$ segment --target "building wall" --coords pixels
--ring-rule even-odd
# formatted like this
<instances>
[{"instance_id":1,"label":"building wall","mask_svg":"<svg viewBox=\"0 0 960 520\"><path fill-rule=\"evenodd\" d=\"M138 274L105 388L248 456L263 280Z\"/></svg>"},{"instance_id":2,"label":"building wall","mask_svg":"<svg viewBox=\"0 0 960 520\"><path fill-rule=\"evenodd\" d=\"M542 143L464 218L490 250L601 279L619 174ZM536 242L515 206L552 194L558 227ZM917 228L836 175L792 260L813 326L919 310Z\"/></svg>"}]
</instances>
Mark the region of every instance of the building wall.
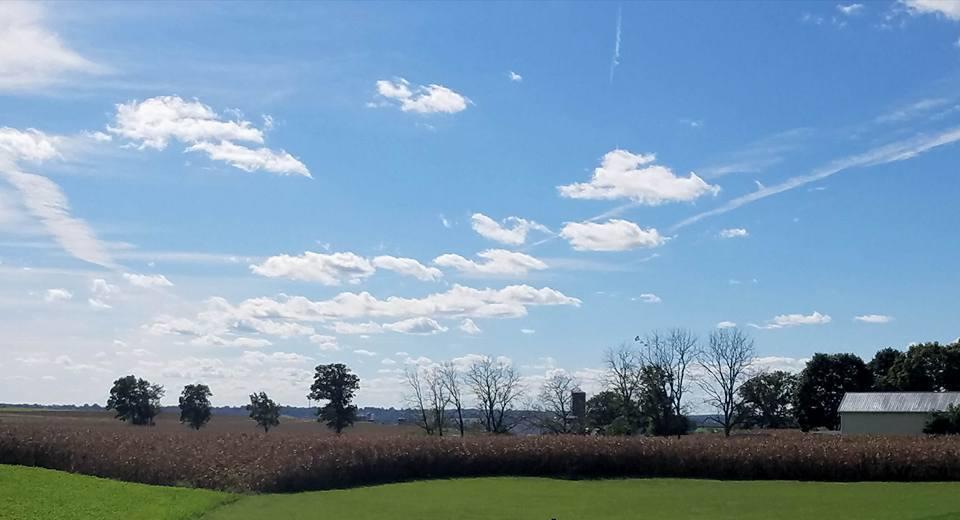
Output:
<instances>
[{"instance_id":1,"label":"building wall","mask_svg":"<svg viewBox=\"0 0 960 520\"><path fill-rule=\"evenodd\" d=\"M864 412L841 412L841 433L846 434L922 434L923 429L931 414L926 413Z\"/></svg>"}]
</instances>

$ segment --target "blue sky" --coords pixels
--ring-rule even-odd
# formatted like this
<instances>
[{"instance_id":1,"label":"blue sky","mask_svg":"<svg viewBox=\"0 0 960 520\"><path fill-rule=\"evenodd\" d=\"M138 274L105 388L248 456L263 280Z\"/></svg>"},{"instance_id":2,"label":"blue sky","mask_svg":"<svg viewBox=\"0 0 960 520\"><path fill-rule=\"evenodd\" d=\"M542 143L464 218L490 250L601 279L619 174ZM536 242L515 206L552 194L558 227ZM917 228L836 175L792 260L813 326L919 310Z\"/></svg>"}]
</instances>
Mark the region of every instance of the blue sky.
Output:
<instances>
[{"instance_id":1,"label":"blue sky","mask_svg":"<svg viewBox=\"0 0 960 520\"><path fill-rule=\"evenodd\" d=\"M957 338L960 283L956 167L960 152L960 1L917 0L904 2L448 4L155 4L7 3L0 15L0 378L0 402L102 402L113 379L131 372L167 385L172 403L179 386L200 380L212 386L216 404L240 404L250 392L266 390L286 404L303 404L314 364L344 361L361 376L360 404L400 405L404 367L479 355L506 356L524 372L531 395L550 371L566 369L595 391L604 349L655 329L687 326L703 337L718 326L738 325L756 339L758 368L797 369L815 351L850 351L869 357L879 347Z\"/></svg>"}]
</instances>

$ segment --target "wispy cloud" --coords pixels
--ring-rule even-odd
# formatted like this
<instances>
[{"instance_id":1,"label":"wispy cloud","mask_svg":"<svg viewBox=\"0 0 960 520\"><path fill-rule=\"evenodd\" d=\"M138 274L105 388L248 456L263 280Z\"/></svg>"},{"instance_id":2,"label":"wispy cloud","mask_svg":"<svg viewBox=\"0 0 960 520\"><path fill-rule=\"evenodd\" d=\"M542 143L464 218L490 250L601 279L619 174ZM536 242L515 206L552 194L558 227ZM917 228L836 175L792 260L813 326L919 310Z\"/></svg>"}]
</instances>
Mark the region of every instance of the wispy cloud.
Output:
<instances>
[{"instance_id":1,"label":"wispy cloud","mask_svg":"<svg viewBox=\"0 0 960 520\"><path fill-rule=\"evenodd\" d=\"M618 6L615 41L614 49L610 69L610 83L613 83L616 68L620 65L620 61L622 26L622 5Z\"/></svg>"},{"instance_id":2,"label":"wispy cloud","mask_svg":"<svg viewBox=\"0 0 960 520\"><path fill-rule=\"evenodd\" d=\"M923 135L912 139L900 141L876 148L863 153L836 160L805 175L793 177L779 184L771 186L764 186L753 192L733 199L715 209L699 213L681 221L670 228L671 232L708 218L726 213L756 201L812 183L850 169L885 164L909 159L935 148L960 141L960 126L931 135Z\"/></svg>"}]
</instances>

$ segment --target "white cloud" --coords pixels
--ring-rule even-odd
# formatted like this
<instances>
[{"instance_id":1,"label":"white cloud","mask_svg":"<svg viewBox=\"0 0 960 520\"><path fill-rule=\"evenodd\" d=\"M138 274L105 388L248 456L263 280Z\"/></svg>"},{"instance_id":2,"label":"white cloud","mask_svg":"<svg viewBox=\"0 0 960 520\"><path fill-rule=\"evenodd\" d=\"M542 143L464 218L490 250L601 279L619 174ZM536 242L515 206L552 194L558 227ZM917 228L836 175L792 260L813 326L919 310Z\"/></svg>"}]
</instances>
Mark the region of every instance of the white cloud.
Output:
<instances>
[{"instance_id":1,"label":"white cloud","mask_svg":"<svg viewBox=\"0 0 960 520\"><path fill-rule=\"evenodd\" d=\"M646 303L661 303L662 301L660 297L655 294L651 293L644 293L636 297L630 299L636 301L640 301Z\"/></svg>"},{"instance_id":2,"label":"white cloud","mask_svg":"<svg viewBox=\"0 0 960 520\"><path fill-rule=\"evenodd\" d=\"M328 285L339 285L345 282L354 284L359 283L373 275L378 268L391 271L426 281L434 281L442 277L443 273L439 269L426 266L414 259L381 255L370 260L350 252L343 252L328 254L324 253L307 252L299 256L282 255L270 257L259 265L250 265L251 269L254 273L269 277L279 277L307 281L315 281Z\"/></svg>"},{"instance_id":3,"label":"white cloud","mask_svg":"<svg viewBox=\"0 0 960 520\"><path fill-rule=\"evenodd\" d=\"M388 358L385 358L381 360L381 364L388 365L395 365L396 363L396 361L392 359Z\"/></svg>"},{"instance_id":4,"label":"white cloud","mask_svg":"<svg viewBox=\"0 0 960 520\"><path fill-rule=\"evenodd\" d=\"M423 86L412 86L406 79L398 78L392 81L388 80L380 80L376 82L377 90L382 103L394 104L405 112L414 112L423 114L434 113L456 113L465 110L471 102L468 98L442 85L434 84Z\"/></svg>"},{"instance_id":5,"label":"white cloud","mask_svg":"<svg viewBox=\"0 0 960 520\"><path fill-rule=\"evenodd\" d=\"M88 301L89 305L94 308L104 310L113 308L111 307L113 306L109 304L100 299L94 298L89 298Z\"/></svg>"},{"instance_id":6,"label":"white cloud","mask_svg":"<svg viewBox=\"0 0 960 520\"><path fill-rule=\"evenodd\" d=\"M262 264L249 266L253 272L260 275L275 278L285 278L306 281L314 281L331 286L339 285L344 282L353 283L358 283L374 274L375 268L370 261L353 253L347 252L328 254L314 253L309 251L299 256L281 255L268 258Z\"/></svg>"},{"instance_id":7,"label":"white cloud","mask_svg":"<svg viewBox=\"0 0 960 520\"><path fill-rule=\"evenodd\" d=\"M265 147L251 148L226 141L222 141L218 143L200 142L188 147L186 151L203 151L213 160L223 161L239 169L249 172L261 170L282 175L300 175L308 178L312 177L306 165L284 150L275 151Z\"/></svg>"},{"instance_id":8,"label":"white cloud","mask_svg":"<svg viewBox=\"0 0 960 520\"><path fill-rule=\"evenodd\" d=\"M719 329L728 328L732 328L737 326L738 325L734 322L730 321L721 321L716 324L716 328L721 328Z\"/></svg>"},{"instance_id":9,"label":"white cloud","mask_svg":"<svg viewBox=\"0 0 960 520\"><path fill-rule=\"evenodd\" d=\"M88 300L89 305L96 309L111 309L113 306L106 302L120 295L120 289L115 285L109 283L105 280L101 278L92 280L90 290L92 295Z\"/></svg>"},{"instance_id":10,"label":"white cloud","mask_svg":"<svg viewBox=\"0 0 960 520\"><path fill-rule=\"evenodd\" d=\"M297 353L281 352L274 352L269 354L257 351L244 351L240 358L241 363L253 366L260 366L268 364L302 364L313 360L311 358Z\"/></svg>"},{"instance_id":11,"label":"white cloud","mask_svg":"<svg viewBox=\"0 0 960 520\"><path fill-rule=\"evenodd\" d=\"M152 275L145 275L133 273L123 273L123 278L127 280L130 284L138 287L151 289L155 288L172 287L173 283L168 280L165 276L160 274Z\"/></svg>"},{"instance_id":12,"label":"white cloud","mask_svg":"<svg viewBox=\"0 0 960 520\"><path fill-rule=\"evenodd\" d=\"M618 149L607 153L603 158L600 167L595 169L590 182L559 186L558 190L563 197L579 199L614 199L627 198L644 205L657 205L669 202L692 201L708 193L716 195L720 188L709 184L692 172L686 177L677 177L668 167L652 164L655 159L655 154L634 154L628 151Z\"/></svg>"},{"instance_id":13,"label":"white cloud","mask_svg":"<svg viewBox=\"0 0 960 520\"><path fill-rule=\"evenodd\" d=\"M536 330L527 328L523 328L519 330L524 334L527 335L531 335L536 333Z\"/></svg>"},{"instance_id":14,"label":"white cloud","mask_svg":"<svg viewBox=\"0 0 960 520\"><path fill-rule=\"evenodd\" d=\"M512 82L518 82L518 83L523 81L523 76L511 70L512 71L508 71L507 75L508 79Z\"/></svg>"},{"instance_id":15,"label":"white cloud","mask_svg":"<svg viewBox=\"0 0 960 520\"><path fill-rule=\"evenodd\" d=\"M246 348L260 348L272 345L271 341L260 338L234 337L226 338L210 334L197 337L190 341L190 345L201 346L231 347Z\"/></svg>"},{"instance_id":16,"label":"white cloud","mask_svg":"<svg viewBox=\"0 0 960 520\"><path fill-rule=\"evenodd\" d=\"M377 268L393 271L403 275L410 276L423 281L434 281L442 277L443 273L439 269L426 266L414 259L389 256L376 256L372 261L372 265Z\"/></svg>"},{"instance_id":17,"label":"white cloud","mask_svg":"<svg viewBox=\"0 0 960 520\"><path fill-rule=\"evenodd\" d=\"M762 356L753 358L751 362L751 369L762 372L778 371L784 371L792 373L797 373L802 371L806 366L809 359L805 358L798 358L775 356Z\"/></svg>"},{"instance_id":18,"label":"white cloud","mask_svg":"<svg viewBox=\"0 0 960 520\"><path fill-rule=\"evenodd\" d=\"M532 270L542 270L548 267L546 263L527 254L500 249L489 249L476 254L484 261L476 262L455 254L446 254L439 256L433 260L434 264L442 267L453 268L463 273L471 275L490 275L523 276Z\"/></svg>"},{"instance_id":19,"label":"white cloud","mask_svg":"<svg viewBox=\"0 0 960 520\"><path fill-rule=\"evenodd\" d=\"M58 35L44 26L45 7L40 2L3 2L3 7L0 11L0 91L28 91L62 82L72 74L94 74L104 72L104 68L96 64L64 45Z\"/></svg>"},{"instance_id":20,"label":"white cloud","mask_svg":"<svg viewBox=\"0 0 960 520\"><path fill-rule=\"evenodd\" d=\"M427 317L417 317L383 325L382 329L406 334L419 335L431 335L441 332L445 332L449 329L441 325L436 321Z\"/></svg>"},{"instance_id":21,"label":"white cloud","mask_svg":"<svg viewBox=\"0 0 960 520\"><path fill-rule=\"evenodd\" d=\"M935 14L946 18L953 21L960 21L960 0L901 0L911 13L915 15L926 14Z\"/></svg>"},{"instance_id":22,"label":"white cloud","mask_svg":"<svg viewBox=\"0 0 960 520\"><path fill-rule=\"evenodd\" d=\"M353 335L357 335L378 334L383 332L383 328L380 324L373 322L359 323L337 322L328 327L338 334Z\"/></svg>"},{"instance_id":23,"label":"white cloud","mask_svg":"<svg viewBox=\"0 0 960 520\"><path fill-rule=\"evenodd\" d=\"M85 221L72 217L66 196L57 184L43 176L22 172L16 168L19 161L37 162L59 157L56 146L59 139L33 129L25 131L4 127L0 129L0 175L16 188L21 195L23 205L30 214L39 219L49 234L72 256L101 266L112 267L113 263L105 248Z\"/></svg>"},{"instance_id":24,"label":"white cloud","mask_svg":"<svg viewBox=\"0 0 960 520\"><path fill-rule=\"evenodd\" d=\"M226 120L209 107L196 100L187 101L177 96L161 96L118 105L114 125L108 127L108 131L138 144L139 149L164 150L172 139L188 145L185 151L203 151L213 160L223 161L245 171L262 170L278 174L293 174L311 177L310 172L302 162L283 150L277 151L262 147L252 148L237 144L233 141L262 144L264 140L263 131L253 126L251 122L243 120Z\"/></svg>"},{"instance_id":25,"label":"white cloud","mask_svg":"<svg viewBox=\"0 0 960 520\"><path fill-rule=\"evenodd\" d=\"M309 337L309 341L317 346L322 351L336 351L340 350L336 337L333 336L316 334Z\"/></svg>"},{"instance_id":26,"label":"white cloud","mask_svg":"<svg viewBox=\"0 0 960 520\"><path fill-rule=\"evenodd\" d=\"M888 323L893 320L893 316L884 315L872 314L863 315L857 316L854 319L861 322L875 324L881 324Z\"/></svg>"},{"instance_id":27,"label":"white cloud","mask_svg":"<svg viewBox=\"0 0 960 520\"><path fill-rule=\"evenodd\" d=\"M526 240L528 233L533 230L550 233L548 228L536 222L516 217L508 217L502 221L498 222L481 213L474 213L471 218L471 223L473 230L485 238L509 245L522 245Z\"/></svg>"},{"instance_id":28,"label":"white cloud","mask_svg":"<svg viewBox=\"0 0 960 520\"><path fill-rule=\"evenodd\" d=\"M584 251L622 251L640 247L648 248L662 245L666 240L655 228L643 229L636 224L625 220L611 219L605 223L585 222L566 222L559 235L568 240L574 249Z\"/></svg>"},{"instance_id":29,"label":"white cloud","mask_svg":"<svg viewBox=\"0 0 960 520\"><path fill-rule=\"evenodd\" d=\"M797 314L788 314L776 316L763 325L749 324L753 327L761 329L777 329L802 325L820 325L830 323L833 319L828 315L822 314L816 311L809 315Z\"/></svg>"},{"instance_id":30,"label":"white cloud","mask_svg":"<svg viewBox=\"0 0 960 520\"><path fill-rule=\"evenodd\" d=\"M472 319L467 318L462 321L459 327L460 330L468 334L472 335L476 335L482 333L482 331L476 324Z\"/></svg>"},{"instance_id":31,"label":"white cloud","mask_svg":"<svg viewBox=\"0 0 960 520\"><path fill-rule=\"evenodd\" d=\"M109 126L108 131L135 142L139 142L139 148L165 149L171 139L190 144L206 141L217 141L226 140L263 143L264 139L263 132L255 127L248 121L235 121L225 120L208 106L196 101L187 101L177 96L158 96L139 102L134 101L116 106L115 126Z\"/></svg>"},{"instance_id":32,"label":"white cloud","mask_svg":"<svg viewBox=\"0 0 960 520\"><path fill-rule=\"evenodd\" d=\"M367 334L382 331L384 327L375 323L361 324L349 323L344 320L375 319L404 320L408 318L426 317L431 319L496 318L513 318L525 316L530 306L579 306L581 301L548 287L536 288L525 285L513 285L498 289L480 289L455 285L445 292L431 294L421 298L407 298L392 296L381 300L366 292L358 293L345 292L327 300L313 301L301 296L262 297L245 300L234 306L220 297L210 298L194 319L180 318L167 315L159 316L142 328L151 333L197 336L254 330L263 334L288 336L314 334L313 329L298 322L330 322L327 327L339 333ZM402 327L394 322L393 328Z\"/></svg>"},{"instance_id":33,"label":"white cloud","mask_svg":"<svg viewBox=\"0 0 960 520\"><path fill-rule=\"evenodd\" d=\"M720 231L719 236L721 238L727 239L745 237L749 236L749 232L744 228L728 228Z\"/></svg>"},{"instance_id":34,"label":"white cloud","mask_svg":"<svg viewBox=\"0 0 960 520\"><path fill-rule=\"evenodd\" d=\"M5 159L11 162L15 162L23 160L37 162L52 159L58 157L57 145L59 138L55 136L51 136L32 128L23 131L7 127L0 127L0 159Z\"/></svg>"},{"instance_id":35,"label":"white cloud","mask_svg":"<svg viewBox=\"0 0 960 520\"><path fill-rule=\"evenodd\" d=\"M376 354L378 353L363 349L358 349L353 351L354 354L363 355L361 356L373 357L378 355Z\"/></svg>"},{"instance_id":36,"label":"white cloud","mask_svg":"<svg viewBox=\"0 0 960 520\"><path fill-rule=\"evenodd\" d=\"M56 288L52 289L48 289L44 296L44 300L49 303L59 302L71 300L73 298L73 294L69 291L65 289L61 288Z\"/></svg>"},{"instance_id":37,"label":"white cloud","mask_svg":"<svg viewBox=\"0 0 960 520\"><path fill-rule=\"evenodd\" d=\"M856 3L846 4L848 5L840 4L836 6L837 10L845 15L849 16L858 14L862 12L864 8L863 4Z\"/></svg>"}]
</instances>

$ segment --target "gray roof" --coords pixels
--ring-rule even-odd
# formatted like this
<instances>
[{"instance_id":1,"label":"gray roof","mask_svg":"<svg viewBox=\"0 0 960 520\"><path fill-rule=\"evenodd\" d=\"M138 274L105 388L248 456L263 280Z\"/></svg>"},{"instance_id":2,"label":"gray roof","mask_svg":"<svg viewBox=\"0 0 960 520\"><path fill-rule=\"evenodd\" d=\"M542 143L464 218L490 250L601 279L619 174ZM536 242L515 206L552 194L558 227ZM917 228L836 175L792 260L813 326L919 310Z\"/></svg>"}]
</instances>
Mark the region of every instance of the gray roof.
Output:
<instances>
[{"instance_id":1,"label":"gray roof","mask_svg":"<svg viewBox=\"0 0 960 520\"><path fill-rule=\"evenodd\" d=\"M839 412L872 412L927 413L946 410L950 404L960 406L960 392L896 392L858 393L848 392L844 396L839 408Z\"/></svg>"}]
</instances>

